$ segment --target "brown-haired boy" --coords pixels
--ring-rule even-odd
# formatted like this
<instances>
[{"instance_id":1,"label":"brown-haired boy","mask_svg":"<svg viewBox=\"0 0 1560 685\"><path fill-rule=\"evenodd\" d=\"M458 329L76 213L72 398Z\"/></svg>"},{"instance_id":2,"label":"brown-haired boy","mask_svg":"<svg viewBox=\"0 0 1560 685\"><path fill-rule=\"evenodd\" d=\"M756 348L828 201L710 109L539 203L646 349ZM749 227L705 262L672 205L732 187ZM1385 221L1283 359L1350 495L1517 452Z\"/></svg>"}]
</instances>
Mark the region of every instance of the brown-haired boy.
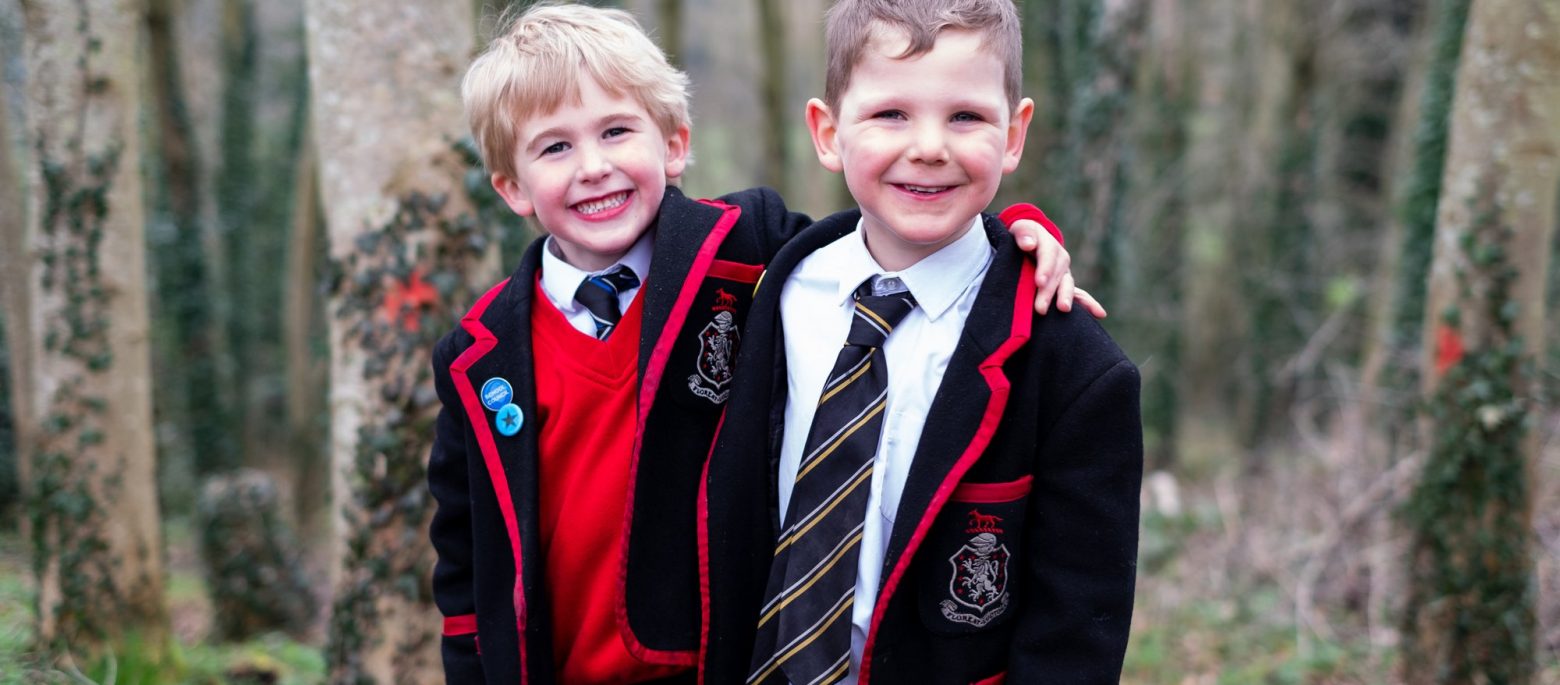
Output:
<instances>
[{"instance_id":1,"label":"brown-haired boy","mask_svg":"<svg viewBox=\"0 0 1560 685\"><path fill-rule=\"evenodd\" d=\"M703 673L710 683L1106 683L1118 680L1132 609L1142 454L1138 371L1093 318L1059 313L1040 318L1030 309L1031 269L996 218L980 214L1020 159L1034 103L1022 96L1018 15L1010 0L841 0L827 14L827 97L808 104L808 122L821 164L843 175L860 209L826 217L798 235L772 259L749 316L737 383L706 476L700 532L708 542L702 572L710 605Z\"/></svg>"},{"instance_id":2,"label":"brown-haired boy","mask_svg":"<svg viewBox=\"0 0 1560 685\"><path fill-rule=\"evenodd\" d=\"M439 504L430 533L438 554L433 593L445 619L443 650L447 680L460 683L624 683L691 680L701 629L694 509L700 473L730 389L732 359L759 274L780 245L810 221L787 211L771 190L748 190L711 202L690 201L669 184L686 167L689 141L686 82L625 12L581 6L542 6L527 9L473 63L463 84L463 99L495 188L518 215L535 215L549 236L532 244L513 276L486 293L434 351L435 383L442 405L429 467L429 487ZM1060 251L1044 238L1042 254Z\"/></svg>"}]
</instances>

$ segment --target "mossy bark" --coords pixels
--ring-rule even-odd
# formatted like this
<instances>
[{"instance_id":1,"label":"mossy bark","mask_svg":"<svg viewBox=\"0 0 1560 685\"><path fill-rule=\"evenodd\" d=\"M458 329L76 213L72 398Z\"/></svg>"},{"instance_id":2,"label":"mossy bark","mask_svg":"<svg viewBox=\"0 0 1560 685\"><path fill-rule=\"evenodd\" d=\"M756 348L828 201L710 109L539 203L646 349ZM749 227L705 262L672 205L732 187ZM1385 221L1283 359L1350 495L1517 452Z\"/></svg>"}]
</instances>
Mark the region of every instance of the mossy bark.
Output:
<instances>
[{"instance_id":1,"label":"mossy bark","mask_svg":"<svg viewBox=\"0 0 1560 685\"><path fill-rule=\"evenodd\" d=\"M1543 357L1544 293L1560 183L1560 4L1549 0L1476 0L1472 5L1458 73L1430 267L1421 366L1430 416L1425 425L1430 450L1425 469L1407 510L1414 532L1403 662L1406 682L1443 683L1479 682L1524 683L1533 679L1537 641L1534 612L1532 497L1538 489L1536 412L1542 405L1538 366Z\"/></svg>"},{"instance_id":2,"label":"mossy bark","mask_svg":"<svg viewBox=\"0 0 1560 685\"><path fill-rule=\"evenodd\" d=\"M432 550L425 542L432 503L426 493L426 463L436 408L428 362L433 344L484 289L498 280L496 239L476 217L466 186L468 163L454 143L465 133L457 85L474 46L469 5L428 0L390 4L357 0L312 0L306 5L312 120L334 283L327 312L330 342L331 490L338 512L334 534L332 615L327 659L332 683L424 683L440 678L439 625L431 596Z\"/></svg>"},{"instance_id":3,"label":"mossy bark","mask_svg":"<svg viewBox=\"0 0 1560 685\"><path fill-rule=\"evenodd\" d=\"M98 655L135 639L142 649L163 652L168 633L152 429L139 129L141 67L138 49L143 7L127 0L25 3L30 145L34 154L26 236L28 267L27 297L31 305L28 417L38 422L29 432L29 520L38 582L36 636L54 650Z\"/></svg>"}]
</instances>

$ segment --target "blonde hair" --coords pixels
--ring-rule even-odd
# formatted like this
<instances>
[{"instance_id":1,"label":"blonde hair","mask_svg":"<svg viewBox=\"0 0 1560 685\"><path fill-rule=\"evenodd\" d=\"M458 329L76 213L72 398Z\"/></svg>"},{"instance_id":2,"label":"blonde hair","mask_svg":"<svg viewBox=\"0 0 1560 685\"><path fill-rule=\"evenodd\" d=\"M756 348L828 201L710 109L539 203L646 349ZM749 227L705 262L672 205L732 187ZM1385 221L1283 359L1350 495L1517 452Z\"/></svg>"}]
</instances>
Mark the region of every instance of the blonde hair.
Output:
<instances>
[{"instance_id":1,"label":"blonde hair","mask_svg":"<svg viewBox=\"0 0 1560 685\"><path fill-rule=\"evenodd\" d=\"M983 36L982 45L1004 65L1004 89L1010 105L1016 107L1022 96L1022 36L1019 16L1012 0L839 0L826 14L826 57L825 102L836 111L844 93L850 84L853 69L860 63L864 51L882 27L901 29L909 40L908 48L895 59L908 59L931 51L940 32L947 29L976 31Z\"/></svg>"},{"instance_id":2,"label":"blonde hair","mask_svg":"<svg viewBox=\"0 0 1560 685\"><path fill-rule=\"evenodd\" d=\"M516 174L513 156L521 122L530 117L552 111L567 101L580 102L580 81L588 75L610 94L635 98L668 137L688 123L688 76L669 64L663 52L650 40L634 17L625 11L581 5L544 4L533 5L517 17L507 12L499 21L495 38L470 66L462 82L461 93L469 125L488 171L513 178Z\"/></svg>"}]
</instances>

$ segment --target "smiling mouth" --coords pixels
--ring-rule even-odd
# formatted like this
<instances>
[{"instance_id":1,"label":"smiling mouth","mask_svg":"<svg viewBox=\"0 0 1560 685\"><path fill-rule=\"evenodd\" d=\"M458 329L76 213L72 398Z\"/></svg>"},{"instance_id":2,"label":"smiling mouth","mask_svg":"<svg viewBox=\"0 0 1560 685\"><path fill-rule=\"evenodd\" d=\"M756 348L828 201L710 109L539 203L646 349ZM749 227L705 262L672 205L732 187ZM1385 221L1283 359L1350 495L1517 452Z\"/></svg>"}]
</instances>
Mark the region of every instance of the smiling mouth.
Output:
<instances>
[{"instance_id":1,"label":"smiling mouth","mask_svg":"<svg viewBox=\"0 0 1560 685\"><path fill-rule=\"evenodd\" d=\"M578 203L571 208L583 215L592 215L607 211L622 206L628 199L630 191L623 191L600 198Z\"/></svg>"},{"instance_id":2,"label":"smiling mouth","mask_svg":"<svg viewBox=\"0 0 1560 685\"><path fill-rule=\"evenodd\" d=\"M953 188L953 186L927 186L907 184L894 184L897 188L913 194L930 196L938 194Z\"/></svg>"}]
</instances>

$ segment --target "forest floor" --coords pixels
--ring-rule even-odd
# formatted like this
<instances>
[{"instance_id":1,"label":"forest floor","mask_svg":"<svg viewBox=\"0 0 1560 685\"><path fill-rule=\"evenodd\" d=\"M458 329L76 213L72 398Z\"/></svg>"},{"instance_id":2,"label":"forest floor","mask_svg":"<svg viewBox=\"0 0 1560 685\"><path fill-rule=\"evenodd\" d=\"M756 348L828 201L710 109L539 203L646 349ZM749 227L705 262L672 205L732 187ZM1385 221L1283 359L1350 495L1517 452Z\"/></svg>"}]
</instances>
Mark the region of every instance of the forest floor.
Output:
<instances>
[{"instance_id":1,"label":"forest floor","mask_svg":"<svg viewBox=\"0 0 1560 685\"><path fill-rule=\"evenodd\" d=\"M1202 449L1182 451L1182 483L1162 473L1146 477L1133 627L1122 682L1137 685L1375 684L1396 682L1399 630L1407 580L1403 577L1408 537L1397 511L1419 473L1411 456L1385 469L1366 467L1356 444L1318 430L1285 447L1254 456L1229 446L1190 441ZM1551 413L1535 472L1532 539L1537 685L1560 685L1560 413ZM1243 474L1229 464L1246 464Z\"/></svg>"},{"instance_id":2,"label":"forest floor","mask_svg":"<svg viewBox=\"0 0 1560 685\"><path fill-rule=\"evenodd\" d=\"M173 522L165 527L169 569L168 598L176 646L173 669L165 669L162 676L136 677L150 668L136 660L136 655L121 655L113 667L118 672L113 685L151 685L160 681L188 685L311 685L323 682L325 671L321 645L303 643L281 634L266 635L246 642L218 644L207 640L212 623L210 605L196 555L194 537L187 523ZM0 685L83 684L70 673L44 666L31 650L33 615L32 573L25 542L14 529L0 529ZM86 682L109 683L101 674L92 672ZM166 676L167 670L180 672L178 676Z\"/></svg>"}]
</instances>

